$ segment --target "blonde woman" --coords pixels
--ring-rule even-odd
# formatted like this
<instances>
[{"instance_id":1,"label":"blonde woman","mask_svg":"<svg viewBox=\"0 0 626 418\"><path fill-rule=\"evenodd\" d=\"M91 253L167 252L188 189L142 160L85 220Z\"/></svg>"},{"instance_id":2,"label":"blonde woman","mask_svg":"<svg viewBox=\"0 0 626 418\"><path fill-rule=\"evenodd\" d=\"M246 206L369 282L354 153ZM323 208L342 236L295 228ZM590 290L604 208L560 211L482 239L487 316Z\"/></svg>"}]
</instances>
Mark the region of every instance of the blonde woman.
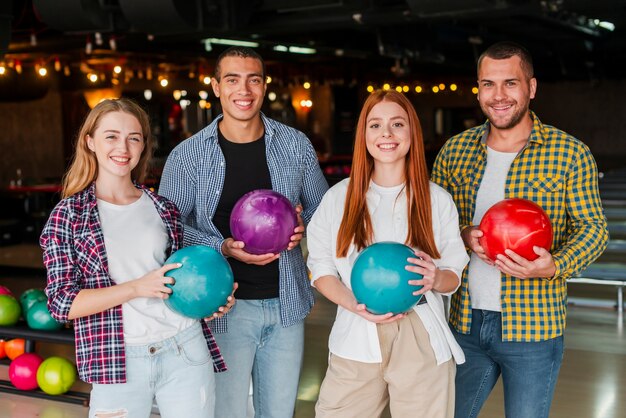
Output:
<instances>
[{"instance_id":1,"label":"blonde woman","mask_svg":"<svg viewBox=\"0 0 626 418\"><path fill-rule=\"evenodd\" d=\"M163 302L172 291L166 285L174 281L163 274L179 265L163 263L170 254L178 249L181 241L182 229L178 211L174 204L139 184L145 176L153 145L148 116L136 103L126 99L102 101L88 114L78 136L74 159L63 181L63 200L54 208L40 238L48 278L46 288L49 309L56 320L63 322L73 321L76 339L76 360L80 378L92 384L89 417L113 414L128 416L149 416L155 399L163 417L213 417L215 384L211 363L217 371L225 370L225 365L206 322L186 318L168 309Z\"/></svg>"}]
</instances>

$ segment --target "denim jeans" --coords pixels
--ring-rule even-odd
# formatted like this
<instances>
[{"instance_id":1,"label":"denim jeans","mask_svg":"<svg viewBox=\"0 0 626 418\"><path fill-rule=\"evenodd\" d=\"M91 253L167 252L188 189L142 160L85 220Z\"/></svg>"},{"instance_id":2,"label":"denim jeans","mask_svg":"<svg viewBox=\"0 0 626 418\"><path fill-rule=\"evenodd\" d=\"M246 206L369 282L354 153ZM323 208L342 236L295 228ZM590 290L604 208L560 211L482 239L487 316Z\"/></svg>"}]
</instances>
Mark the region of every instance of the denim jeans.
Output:
<instances>
[{"instance_id":1,"label":"denim jeans","mask_svg":"<svg viewBox=\"0 0 626 418\"><path fill-rule=\"evenodd\" d=\"M91 394L89 416L91 418L116 412L124 417L149 417L155 398L162 418L214 418L215 384L211 358L200 324L196 323L175 336L153 344L125 347L127 382L122 384L93 384Z\"/></svg>"},{"instance_id":2,"label":"denim jeans","mask_svg":"<svg viewBox=\"0 0 626 418\"><path fill-rule=\"evenodd\" d=\"M304 346L304 322L285 328L281 326L279 298L260 300L238 300L228 315L228 333L214 334L228 367L228 371L216 374L216 417L246 418L251 375L253 387L253 404L256 418L292 418L294 411Z\"/></svg>"},{"instance_id":3,"label":"denim jeans","mask_svg":"<svg viewBox=\"0 0 626 418\"><path fill-rule=\"evenodd\" d=\"M467 335L458 333L453 329L455 337L465 353L466 363L457 366L455 418L476 418L498 379L502 374L504 392L505 412L507 418L548 418L555 386L563 356L563 336L539 342L502 342L501 312L481 310L473 310L471 332Z\"/></svg>"}]
</instances>

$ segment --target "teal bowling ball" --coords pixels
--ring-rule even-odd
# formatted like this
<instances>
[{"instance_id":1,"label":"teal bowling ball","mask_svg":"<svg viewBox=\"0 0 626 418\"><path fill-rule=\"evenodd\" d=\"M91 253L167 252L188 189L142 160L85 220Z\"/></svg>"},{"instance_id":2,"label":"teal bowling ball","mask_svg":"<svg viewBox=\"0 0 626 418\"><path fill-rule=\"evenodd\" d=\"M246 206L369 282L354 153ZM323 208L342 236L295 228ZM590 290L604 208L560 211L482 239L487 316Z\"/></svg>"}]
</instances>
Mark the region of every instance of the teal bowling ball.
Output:
<instances>
[{"instance_id":1,"label":"teal bowling ball","mask_svg":"<svg viewBox=\"0 0 626 418\"><path fill-rule=\"evenodd\" d=\"M22 293L20 297L20 302L25 316L27 312L36 302L43 301L47 301L47 297L45 293L42 289L33 288L27 290Z\"/></svg>"},{"instance_id":2,"label":"teal bowling ball","mask_svg":"<svg viewBox=\"0 0 626 418\"><path fill-rule=\"evenodd\" d=\"M357 258L351 272L351 287L358 303L364 304L369 312L376 314L383 314L391 312L395 314L407 312L418 303L422 295L414 296L413 292L418 291L422 286L409 285L408 281L422 279L422 275L407 271L404 267L408 265L407 258L416 257L414 251L409 247L403 244L395 242L379 242L366 247Z\"/></svg>"},{"instance_id":3,"label":"teal bowling ball","mask_svg":"<svg viewBox=\"0 0 626 418\"><path fill-rule=\"evenodd\" d=\"M199 245L182 248L177 251L166 260L166 264L175 263L182 263L181 267L168 271L165 275L175 279L175 283L167 286L172 289L172 294L164 301L168 307L184 316L196 319L208 317L217 311L219 307L226 304L228 296L232 293L234 281L233 273L229 264L221 254L210 247Z\"/></svg>"},{"instance_id":4,"label":"teal bowling ball","mask_svg":"<svg viewBox=\"0 0 626 418\"><path fill-rule=\"evenodd\" d=\"M47 301L37 301L29 308L25 315L28 326L33 329L42 330L60 330L64 325L55 320L51 315L47 307Z\"/></svg>"}]
</instances>

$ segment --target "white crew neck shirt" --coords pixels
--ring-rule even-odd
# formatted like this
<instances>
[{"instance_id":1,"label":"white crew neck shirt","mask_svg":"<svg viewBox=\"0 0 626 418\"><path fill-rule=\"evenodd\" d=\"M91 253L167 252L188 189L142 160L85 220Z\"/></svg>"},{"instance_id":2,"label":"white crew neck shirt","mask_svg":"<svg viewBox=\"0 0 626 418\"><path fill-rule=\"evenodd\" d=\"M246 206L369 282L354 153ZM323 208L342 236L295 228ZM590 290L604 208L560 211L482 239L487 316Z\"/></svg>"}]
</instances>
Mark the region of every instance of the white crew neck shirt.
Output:
<instances>
[{"instance_id":1,"label":"white crew neck shirt","mask_svg":"<svg viewBox=\"0 0 626 418\"><path fill-rule=\"evenodd\" d=\"M505 189L506 179L511 165L518 152L500 152L487 147L487 161L484 174L476 196L476 205L473 220L473 225L479 225L486 211L492 206L505 198ZM469 292L473 309L478 309L501 312L501 273L497 268L486 263L475 254L471 252L468 270Z\"/></svg>"},{"instance_id":2,"label":"white crew neck shirt","mask_svg":"<svg viewBox=\"0 0 626 418\"><path fill-rule=\"evenodd\" d=\"M139 199L129 205L117 205L98 199L97 203L104 239L110 276L115 283L119 284L140 278L149 272L161 267L165 263L169 239L167 230L152 201L146 194L142 193ZM160 341L175 335L193 324L195 320L183 316L169 309L161 298L139 297L122 304L124 336L127 345L140 345Z\"/></svg>"}]
</instances>

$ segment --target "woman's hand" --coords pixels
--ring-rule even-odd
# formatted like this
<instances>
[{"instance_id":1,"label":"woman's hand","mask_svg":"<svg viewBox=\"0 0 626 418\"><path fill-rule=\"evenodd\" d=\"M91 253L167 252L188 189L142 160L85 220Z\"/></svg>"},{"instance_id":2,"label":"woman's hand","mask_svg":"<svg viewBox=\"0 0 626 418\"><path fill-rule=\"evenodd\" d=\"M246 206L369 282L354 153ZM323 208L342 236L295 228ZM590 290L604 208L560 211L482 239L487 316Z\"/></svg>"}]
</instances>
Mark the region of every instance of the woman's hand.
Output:
<instances>
[{"instance_id":1,"label":"woman's hand","mask_svg":"<svg viewBox=\"0 0 626 418\"><path fill-rule=\"evenodd\" d=\"M406 317L407 313L394 314L390 312L382 315L370 313L367 309L365 304L355 304L353 312L367 320L371 322L378 324L385 324L393 322Z\"/></svg>"},{"instance_id":2,"label":"woman's hand","mask_svg":"<svg viewBox=\"0 0 626 418\"><path fill-rule=\"evenodd\" d=\"M171 288L166 286L166 284L172 285L176 282L174 278L165 276L168 271L181 267L182 263L175 263L171 264L167 264L158 269L156 269L137 279L124 283L131 287L133 292L133 298L142 297L156 298L163 299L167 299L172 292Z\"/></svg>"},{"instance_id":3,"label":"woman's hand","mask_svg":"<svg viewBox=\"0 0 626 418\"><path fill-rule=\"evenodd\" d=\"M212 320L216 318L220 318L227 314L232 308L235 305L236 301L234 294L238 287L238 283L236 281L233 285L233 290L230 296L228 296L226 305L224 305L218 308L218 311L214 312L211 316L204 318L206 322Z\"/></svg>"}]
</instances>

